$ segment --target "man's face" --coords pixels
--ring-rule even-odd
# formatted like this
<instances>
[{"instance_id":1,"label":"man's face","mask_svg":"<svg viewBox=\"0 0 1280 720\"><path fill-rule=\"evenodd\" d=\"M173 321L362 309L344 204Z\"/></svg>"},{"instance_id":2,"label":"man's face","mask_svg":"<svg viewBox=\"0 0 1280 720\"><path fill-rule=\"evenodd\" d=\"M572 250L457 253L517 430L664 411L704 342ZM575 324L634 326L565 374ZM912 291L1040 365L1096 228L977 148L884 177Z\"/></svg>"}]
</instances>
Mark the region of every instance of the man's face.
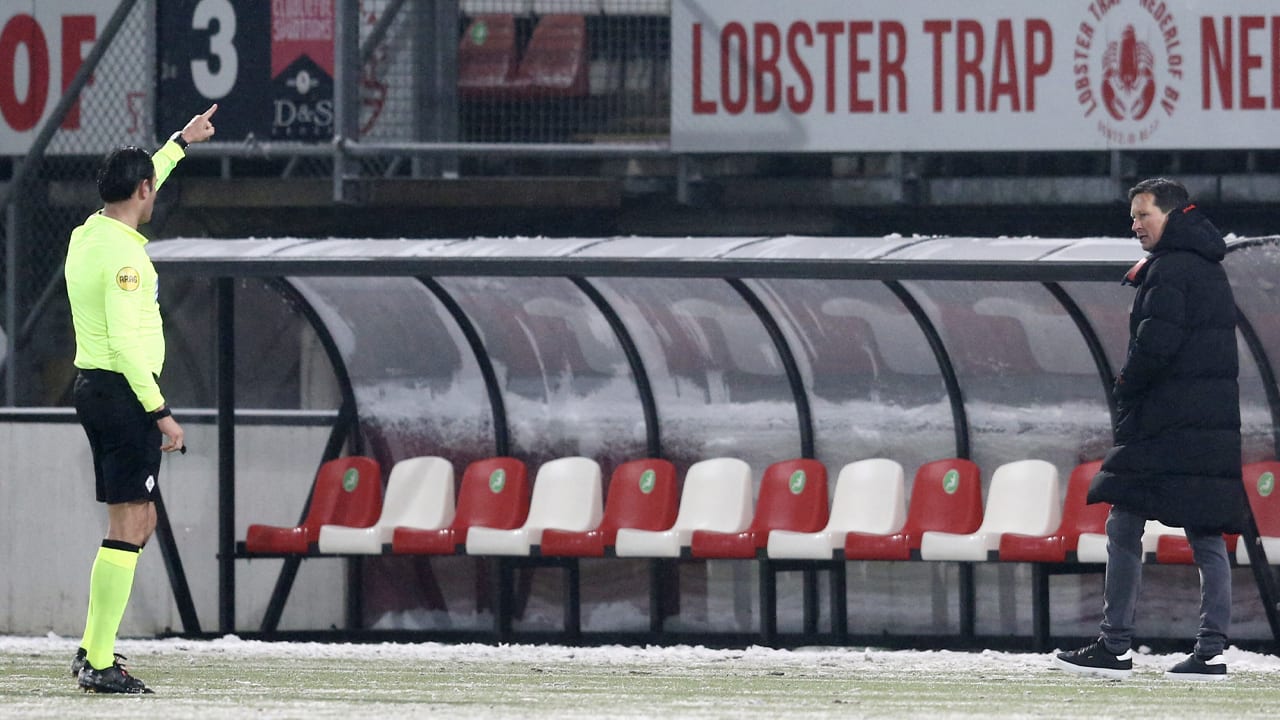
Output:
<instances>
[{"instance_id":1,"label":"man's face","mask_svg":"<svg viewBox=\"0 0 1280 720\"><path fill-rule=\"evenodd\" d=\"M1156 207L1154 195L1150 193L1139 193L1131 200L1131 216L1133 220L1131 228L1139 240L1143 251L1152 252L1161 238L1169 214Z\"/></svg>"}]
</instances>

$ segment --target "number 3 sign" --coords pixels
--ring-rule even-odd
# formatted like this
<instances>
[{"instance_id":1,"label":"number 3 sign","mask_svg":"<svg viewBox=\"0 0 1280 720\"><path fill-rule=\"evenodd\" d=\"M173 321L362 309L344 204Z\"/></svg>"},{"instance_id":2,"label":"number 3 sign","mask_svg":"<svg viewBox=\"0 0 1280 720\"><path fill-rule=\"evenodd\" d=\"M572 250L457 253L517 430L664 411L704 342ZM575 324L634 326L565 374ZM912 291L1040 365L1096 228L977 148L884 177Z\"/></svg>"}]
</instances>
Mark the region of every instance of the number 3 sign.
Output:
<instances>
[{"instance_id":1,"label":"number 3 sign","mask_svg":"<svg viewBox=\"0 0 1280 720\"><path fill-rule=\"evenodd\" d=\"M163 139L189 119L190 108L219 102L218 141L237 141L242 139L324 141L332 137L333 103L334 14L332 0L317 2L286 0L170 0L158 4L157 25L159 50L156 136Z\"/></svg>"}]
</instances>

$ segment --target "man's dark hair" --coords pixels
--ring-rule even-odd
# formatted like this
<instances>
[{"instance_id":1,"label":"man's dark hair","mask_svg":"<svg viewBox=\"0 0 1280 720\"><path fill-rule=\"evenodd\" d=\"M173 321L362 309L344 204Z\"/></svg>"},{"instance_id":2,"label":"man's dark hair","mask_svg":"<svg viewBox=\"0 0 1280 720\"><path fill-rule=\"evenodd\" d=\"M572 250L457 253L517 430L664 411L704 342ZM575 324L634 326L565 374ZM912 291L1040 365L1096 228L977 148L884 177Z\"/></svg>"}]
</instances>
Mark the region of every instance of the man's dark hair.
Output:
<instances>
[{"instance_id":1,"label":"man's dark hair","mask_svg":"<svg viewBox=\"0 0 1280 720\"><path fill-rule=\"evenodd\" d=\"M150 154L144 150L135 146L123 146L112 150L103 160L97 176L97 185L100 197L104 203L113 203L128 199L142 181L154 178L154 168Z\"/></svg>"},{"instance_id":2,"label":"man's dark hair","mask_svg":"<svg viewBox=\"0 0 1280 720\"><path fill-rule=\"evenodd\" d=\"M1189 202L1189 194L1186 188L1180 182L1166 178L1158 177L1144 180L1132 187L1128 193L1128 198L1131 202L1135 196L1145 193L1153 194L1154 204L1162 211L1167 213Z\"/></svg>"}]
</instances>

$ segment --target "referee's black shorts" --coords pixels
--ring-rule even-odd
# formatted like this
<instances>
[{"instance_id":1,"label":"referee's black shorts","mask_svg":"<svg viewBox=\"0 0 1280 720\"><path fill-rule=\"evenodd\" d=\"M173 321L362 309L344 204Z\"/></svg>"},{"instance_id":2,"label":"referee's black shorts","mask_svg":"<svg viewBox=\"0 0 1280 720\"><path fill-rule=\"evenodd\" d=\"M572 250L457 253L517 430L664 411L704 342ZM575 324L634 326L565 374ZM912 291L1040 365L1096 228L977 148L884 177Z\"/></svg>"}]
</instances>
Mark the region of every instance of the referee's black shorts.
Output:
<instances>
[{"instance_id":1,"label":"referee's black shorts","mask_svg":"<svg viewBox=\"0 0 1280 720\"><path fill-rule=\"evenodd\" d=\"M155 422L143 408L123 374L109 371L80 369L74 385L73 396L77 416L87 435L92 453L96 482L96 499L109 504L153 500L158 486L162 438Z\"/></svg>"}]
</instances>

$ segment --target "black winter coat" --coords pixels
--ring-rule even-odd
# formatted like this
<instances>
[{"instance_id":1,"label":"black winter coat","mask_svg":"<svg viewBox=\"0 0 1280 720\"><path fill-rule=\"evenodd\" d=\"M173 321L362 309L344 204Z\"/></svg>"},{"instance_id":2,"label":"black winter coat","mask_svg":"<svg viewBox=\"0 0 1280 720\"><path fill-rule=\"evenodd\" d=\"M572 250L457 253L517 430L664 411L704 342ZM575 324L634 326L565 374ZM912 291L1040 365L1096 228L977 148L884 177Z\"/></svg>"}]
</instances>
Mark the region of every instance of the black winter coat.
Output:
<instances>
[{"instance_id":1,"label":"black winter coat","mask_svg":"<svg viewBox=\"0 0 1280 720\"><path fill-rule=\"evenodd\" d=\"M1220 231L1192 204L1172 210L1155 250L1125 278L1138 289L1130 315L1130 339L1126 361L1113 389L1116 402L1115 443L1090 487L1088 502L1104 501L1171 526L1240 532L1246 500L1242 483L1240 423L1235 303L1222 262L1226 247Z\"/></svg>"}]
</instances>

